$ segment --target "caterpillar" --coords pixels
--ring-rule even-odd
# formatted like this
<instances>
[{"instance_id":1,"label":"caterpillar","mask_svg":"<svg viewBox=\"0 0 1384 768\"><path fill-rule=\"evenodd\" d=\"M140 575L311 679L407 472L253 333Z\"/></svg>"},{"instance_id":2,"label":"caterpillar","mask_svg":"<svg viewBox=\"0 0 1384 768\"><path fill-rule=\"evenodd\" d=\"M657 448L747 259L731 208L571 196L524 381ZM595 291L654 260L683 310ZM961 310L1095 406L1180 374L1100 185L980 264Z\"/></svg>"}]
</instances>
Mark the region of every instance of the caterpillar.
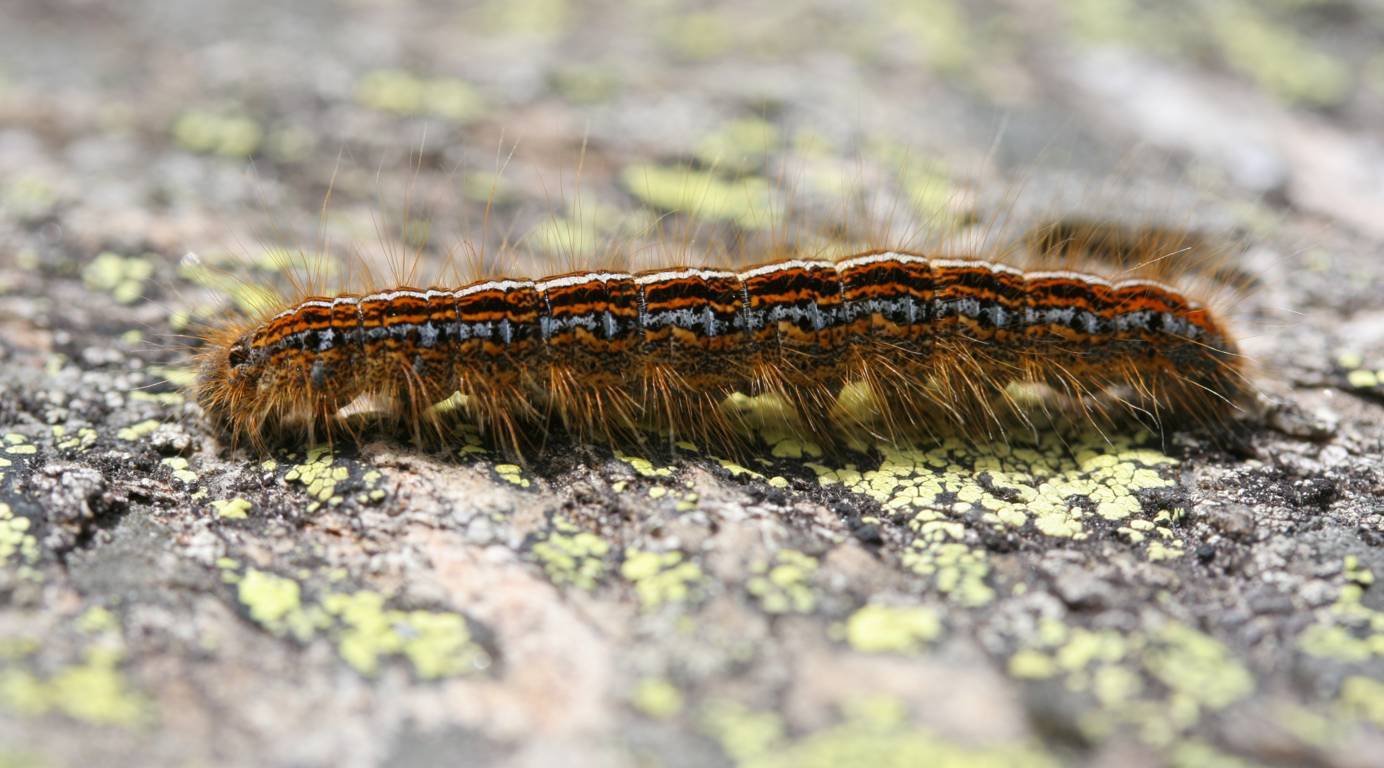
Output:
<instances>
[{"instance_id":1,"label":"caterpillar","mask_svg":"<svg viewBox=\"0 0 1384 768\"><path fill-rule=\"evenodd\" d=\"M195 399L223 433L261 447L274 435L329 439L347 429L341 409L360 398L372 399L416 431L447 435L447 419L435 405L460 393L465 414L506 451L523 456L554 418L580 440L640 443L651 433L727 451L743 446L747 429L726 401L734 392L775 396L785 403L805 436L825 447L839 446L861 428L890 441L946 431L994 433L1068 413L1103 428L1125 415L1162 427L1174 420L1224 427L1250 391L1247 363L1219 312L1171 283L1169 261L1183 249L1163 236L1120 247L1120 257L1141 259L1117 276L1103 275L1092 257L1104 243L1131 239L1049 227L1026 239L1041 252L1022 259L942 256L905 250L873 249L833 259L794 254L735 269L682 264L642 271L588 270L535 278L497 277L450 288L401 286L372 292L308 297L247 324L230 324L213 332L201 357Z\"/></svg>"}]
</instances>

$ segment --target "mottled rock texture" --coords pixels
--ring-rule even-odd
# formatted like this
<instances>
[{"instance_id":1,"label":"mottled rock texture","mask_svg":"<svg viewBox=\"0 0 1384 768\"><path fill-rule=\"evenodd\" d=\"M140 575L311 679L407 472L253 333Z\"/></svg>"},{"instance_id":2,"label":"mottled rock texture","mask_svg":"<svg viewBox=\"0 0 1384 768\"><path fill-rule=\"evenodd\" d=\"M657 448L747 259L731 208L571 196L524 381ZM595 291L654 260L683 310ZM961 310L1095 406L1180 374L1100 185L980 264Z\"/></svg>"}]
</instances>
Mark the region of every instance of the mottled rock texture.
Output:
<instances>
[{"instance_id":1,"label":"mottled rock texture","mask_svg":"<svg viewBox=\"0 0 1384 768\"><path fill-rule=\"evenodd\" d=\"M859 765L1384 765L1384 377L1384 16L1365 0L1140 2L1012 1L608 2L97 2L7 0L0 25L0 766ZM342 271L362 258L442 260L464 237L487 246L491 270L532 274L574 253L715 254L715 243L792 241L818 250L873 242L885 228L972 217L1002 233L1049 214L1160 220L1228 235L1236 281L1253 287L1234 308L1265 395L1233 441L1190 433L1036 434L891 447L859 441L860 454L825 456L766 420L760 448L734 460L689 449L655 455L573 444L558 431L522 466L472 436L423 449L389 430L369 429L361 443L252 454L219 444L182 388L193 378L187 332L278 280L276 254L323 249Z\"/></svg>"}]
</instances>

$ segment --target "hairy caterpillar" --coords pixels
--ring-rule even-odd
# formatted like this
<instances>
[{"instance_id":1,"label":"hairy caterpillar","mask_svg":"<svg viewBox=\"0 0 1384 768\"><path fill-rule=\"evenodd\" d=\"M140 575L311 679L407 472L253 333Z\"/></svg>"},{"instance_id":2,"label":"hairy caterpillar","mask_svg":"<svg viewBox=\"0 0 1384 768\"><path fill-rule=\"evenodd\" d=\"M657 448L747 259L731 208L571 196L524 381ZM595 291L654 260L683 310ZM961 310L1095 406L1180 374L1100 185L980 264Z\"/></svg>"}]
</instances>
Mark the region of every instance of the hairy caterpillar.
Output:
<instances>
[{"instance_id":1,"label":"hairy caterpillar","mask_svg":"<svg viewBox=\"0 0 1384 768\"><path fill-rule=\"evenodd\" d=\"M794 255L731 270L686 264L644 271L590 270L533 279L509 276L448 288L397 287L370 293L307 297L246 324L227 325L212 334L200 362L196 399L209 416L234 438L260 446L269 435L328 436L342 430L341 408L361 397L370 398L413 426L446 435L446 421L433 406L460 391L466 412L502 447L519 454L554 416L581 440L640 442L651 432L726 450L742 445L745 431L723 401L734 392L775 395L790 406L804 435L825 446L840 445L849 429L865 428L890 440L944 430L991 433L1057 413L1073 414L1100 427L1125 414L1162 426L1169 417L1222 426L1249 390L1246 363L1219 314L1171 283L1202 281L1170 265L1189 245L1165 233L1115 237L1097 227L1050 227L1026 238L1032 253L991 259L943 257L901 250L874 249L833 260ZM1127 268L1103 277L1094 255L1113 242ZM843 407L845 388L867 393L868 409Z\"/></svg>"}]
</instances>

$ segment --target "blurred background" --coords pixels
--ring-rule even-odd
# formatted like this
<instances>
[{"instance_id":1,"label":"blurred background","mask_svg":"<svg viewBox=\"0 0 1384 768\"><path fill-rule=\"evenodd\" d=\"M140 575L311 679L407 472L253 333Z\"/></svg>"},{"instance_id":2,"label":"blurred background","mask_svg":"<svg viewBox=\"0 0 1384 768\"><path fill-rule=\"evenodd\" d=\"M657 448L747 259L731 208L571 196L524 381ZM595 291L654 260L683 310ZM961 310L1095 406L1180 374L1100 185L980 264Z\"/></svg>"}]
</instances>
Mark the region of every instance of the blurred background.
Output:
<instances>
[{"instance_id":1,"label":"blurred background","mask_svg":"<svg viewBox=\"0 0 1384 768\"><path fill-rule=\"evenodd\" d=\"M232 232L265 236L246 220L272 210L279 239L311 237L330 182L344 237L374 238L366 208L387 219L402 212L407 181L415 181L420 204L443 209L430 220L438 236L454 223L474 239L484 202L531 202L498 217L504 235L545 240L601 237L620 224L601 213L631 207L678 208L695 189L711 216L755 227L738 198L759 200L766 180L806 198L892 183L903 201L928 213L958 180L1032 175L1039 166L1083 174L1082 186L1132 186L1159 175L1268 211L1286 205L1375 237L1384 236L1384 6L1365 0L1220 0L1144 3L1127 0L740 2L497 0L490 2L29 2L6 0L0 30L0 201L8 212L0 238L15 250L17 224L62 212L62 241L73 245L203 251ZM587 211L579 222L554 221L580 185ZM558 231L530 233L542 222Z\"/></svg>"},{"instance_id":2,"label":"blurred background","mask_svg":"<svg viewBox=\"0 0 1384 768\"><path fill-rule=\"evenodd\" d=\"M506 765L799 765L896 758L899 765L1377 765L1384 750L1384 615L1370 567L1381 571L1377 407L1384 394L1384 4L1377 0L486 0L238 0L0 0L0 750L0 768L64 765L454 765L460 757ZM815 249L878 244L881 221L915 234L932 222L1068 212L1120 219L1138 205L1175 212L1174 223L1211 223L1247 244L1235 264L1258 289L1235 308L1277 394L1348 415L1322 420L1286 406L1267 417L1258 458L1160 454L1169 444L1135 445L1118 466L1154 486L1143 490L1062 470L1135 510L1130 525L1091 519L1094 497L1081 501L1093 539L1076 542L1062 506L1041 532L1021 513L1014 531L997 534L977 516L892 498L896 475L858 493L841 490L855 464L818 483L827 468L776 455L756 473L699 456L671 469L574 449L539 476L468 445L448 464L386 444L351 455L278 456L259 464L218 448L178 389L194 378L177 334L224 311L218 300L245 287L197 264L274 271L284 249L447 253L461 242L520 244L489 270L534 274L614 246L649 254L687 211L724 243L787 236ZM936 484L932 471L990 472L998 458L955 451L905 479ZM1172 522L1194 493L1219 500L1188 522ZM1005 505L1014 497L971 483L974 498ZM889 518L869 493L917 516Z\"/></svg>"}]
</instances>

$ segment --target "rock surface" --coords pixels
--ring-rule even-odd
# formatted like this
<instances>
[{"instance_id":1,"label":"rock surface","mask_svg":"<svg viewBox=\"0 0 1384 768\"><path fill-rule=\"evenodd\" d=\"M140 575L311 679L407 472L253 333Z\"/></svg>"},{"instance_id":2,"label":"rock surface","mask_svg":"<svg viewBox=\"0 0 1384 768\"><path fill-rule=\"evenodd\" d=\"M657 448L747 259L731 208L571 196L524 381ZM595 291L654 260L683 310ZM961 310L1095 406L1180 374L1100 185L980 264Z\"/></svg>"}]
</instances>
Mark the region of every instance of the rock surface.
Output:
<instances>
[{"instance_id":1,"label":"rock surface","mask_svg":"<svg viewBox=\"0 0 1384 768\"><path fill-rule=\"evenodd\" d=\"M1384 20L1370 3L843 2L768 3L380 2L99 3L18 1L0 11L0 744L0 766L155 765L1384 765L1384 481L1384 62L1377 47ZM697 255L779 223L803 243L869 242L876 223L1077 213L1120 218L1131 201L1239 234L1233 270L1255 288L1235 308L1265 394L1242 439L1221 447L1196 434L1038 437L867 449L842 460L766 426L764 449L738 462L688 449L656 458L572 443L559 433L524 467L475 440L424 450L380 431L360 445L253 454L219 445L182 389L192 378L185 332L276 279L274 252L330 246L338 265L355 252L438 261L464 235L515 261L487 266L519 274L612 246ZM678 229L669 211L696 205L706 227Z\"/></svg>"}]
</instances>

